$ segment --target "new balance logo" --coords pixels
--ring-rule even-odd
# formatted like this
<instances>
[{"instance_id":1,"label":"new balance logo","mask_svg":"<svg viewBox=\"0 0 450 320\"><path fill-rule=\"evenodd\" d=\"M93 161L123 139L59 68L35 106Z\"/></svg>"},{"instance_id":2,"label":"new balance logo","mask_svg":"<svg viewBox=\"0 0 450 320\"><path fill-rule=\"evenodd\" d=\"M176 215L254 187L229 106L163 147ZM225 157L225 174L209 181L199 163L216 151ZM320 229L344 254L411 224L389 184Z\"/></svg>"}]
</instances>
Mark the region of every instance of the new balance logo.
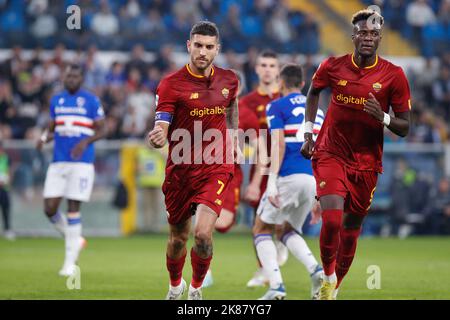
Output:
<instances>
[{"instance_id":1,"label":"new balance logo","mask_svg":"<svg viewBox=\"0 0 450 320\"><path fill-rule=\"evenodd\" d=\"M338 81L337 85L342 86L346 86L347 84L347 80L339 80L339 83Z\"/></svg>"},{"instance_id":2,"label":"new balance logo","mask_svg":"<svg viewBox=\"0 0 450 320\"><path fill-rule=\"evenodd\" d=\"M193 99L198 99L199 97L199 93L195 92L197 93L191 93L190 97L191 101Z\"/></svg>"}]
</instances>

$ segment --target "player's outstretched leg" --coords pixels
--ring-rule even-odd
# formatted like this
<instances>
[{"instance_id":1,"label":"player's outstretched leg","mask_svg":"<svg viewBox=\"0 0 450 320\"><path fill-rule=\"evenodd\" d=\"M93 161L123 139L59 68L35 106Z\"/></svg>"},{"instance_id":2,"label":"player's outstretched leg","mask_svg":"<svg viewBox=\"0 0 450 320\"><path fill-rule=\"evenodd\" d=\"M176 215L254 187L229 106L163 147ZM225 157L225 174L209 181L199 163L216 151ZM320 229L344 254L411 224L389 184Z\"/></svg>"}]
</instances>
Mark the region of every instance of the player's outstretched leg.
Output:
<instances>
[{"instance_id":1,"label":"player's outstretched leg","mask_svg":"<svg viewBox=\"0 0 450 320\"><path fill-rule=\"evenodd\" d=\"M275 244L272 235L274 226L264 223L258 215L255 220L255 224L253 228L254 241L258 256L263 268L264 272L268 276L270 285L269 290L259 300L281 300L286 297L286 293L280 269L277 260L277 253Z\"/></svg>"},{"instance_id":2,"label":"player's outstretched leg","mask_svg":"<svg viewBox=\"0 0 450 320\"><path fill-rule=\"evenodd\" d=\"M275 228L275 232L276 238L274 242L277 250L277 262L280 267L284 265L287 261L289 256L289 251L285 244L281 241L280 240L284 233L284 229L282 225L276 225Z\"/></svg>"},{"instance_id":3,"label":"player's outstretched leg","mask_svg":"<svg viewBox=\"0 0 450 320\"><path fill-rule=\"evenodd\" d=\"M255 272L253 276L247 283L247 287L251 288L258 287L263 287L269 284L269 280L263 269L261 262L258 256L257 250L255 245L255 241L253 241L253 246L258 266L258 268ZM255 211L255 213L255 222L257 215Z\"/></svg>"},{"instance_id":4,"label":"player's outstretched leg","mask_svg":"<svg viewBox=\"0 0 450 320\"><path fill-rule=\"evenodd\" d=\"M60 205L61 198L48 198L44 200L44 211L49 220L53 225L58 232L64 237L65 237L65 233L67 226L67 220L66 216L58 211L59 203Z\"/></svg>"},{"instance_id":5,"label":"player's outstretched leg","mask_svg":"<svg viewBox=\"0 0 450 320\"><path fill-rule=\"evenodd\" d=\"M335 195L327 195L320 198L320 203L323 211L322 214L322 224L320 236L320 248L321 256L324 272L324 280L321 287L319 295L319 300L332 300L337 283L337 279L335 271L337 254L339 246L340 236L340 232L342 221L344 200L341 196Z\"/></svg>"},{"instance_id":6,"label":"player's outstretched leg","mask_svg":"<svg viewBox=\"0 0 450 320\"><path fill-rule=\"evenodd\" d=\"M169 285L169 290L166 296L166 300L177 300L181 299L186 289L186 283L182 277L182 272L184 265L187 252L186 249L186 245L189 235L191 219L186 220L188 221L175 225L170 225L169 237L167 246L166 259L166 266L169 273L170 282Z\"/></svg>"},{"instance_id":7,"label":"player's outstretched leg","mask_svg":"<svg viewBox=\"0 0 450 320\"><path fill-rule=\"evenodd\" d=\"M286 226L286 231L282 236L281 240L286 246L293 255L304 265L308 272L310 276L311 280L311 299L318 299L319 293L320 288L322 284L324 274L323 269L317 261L308 246L304 239L290 226Z\"/></svg>"},{"instance_id":8,"label":"player's outstretched leg","mask_svg":"<svg viewBox=\"0 0 450 320\"><path fill-rule=\"evenodd\" d=\"M191 261L193 273L191 284L189 285L188 300L203 300L201 288L205 277L209 269L212 258L213 249L212 240L212 235L218 215L211 209L205 205L199 204L196 211L196 222L194 230L194 237L195 243L191 251Z\"/></svg>"},{"instance_id":9,"label":"player's outstretched leg","mask_svg":"<svg viewBox=\"0 0 450 320\"><path fill-rule=\"evenodd\" d=\"M220 216L217 220L215 224L215 230L220 233L226 233L233 227L235 220L235 214L232 212L228 210L224 209L222 209ZM214 281L211 268L210 268L207 273L204 279L202 284L202 288L204 288L211 287L214 283Z\"/></svg>"},{"instance_id":10,"label":"player's outstretched leg","mask_svg":"<svg viewBox=\"0 0 450 320\"><path fill-rule=\"evenodd\" d=\"M361 226L365 215L359 215L346 213L344 216L343 226L340 231L340 243L337 258L336 268L337 282L336 290L338 289L343 279L347 273L353 261L356 250L357 245L357 241L361 232Z\"/></svg>"},{"instance_id":11,"label":"player's outstretched leg","mask_svg":"<svg viewBox=\"0 0 450 320\"><path fill-rule=\"evenodd\" d=\"M80 202L73 200L68 200L68 207L69 211L67 214L67 225L65 229L65 250L66 248L64 265L63 266L59 273L62 276L69 276L73 275L80 252L86 244L86 240L82 236L82 228L80 208Z\"/></svg>"}]
</instances>

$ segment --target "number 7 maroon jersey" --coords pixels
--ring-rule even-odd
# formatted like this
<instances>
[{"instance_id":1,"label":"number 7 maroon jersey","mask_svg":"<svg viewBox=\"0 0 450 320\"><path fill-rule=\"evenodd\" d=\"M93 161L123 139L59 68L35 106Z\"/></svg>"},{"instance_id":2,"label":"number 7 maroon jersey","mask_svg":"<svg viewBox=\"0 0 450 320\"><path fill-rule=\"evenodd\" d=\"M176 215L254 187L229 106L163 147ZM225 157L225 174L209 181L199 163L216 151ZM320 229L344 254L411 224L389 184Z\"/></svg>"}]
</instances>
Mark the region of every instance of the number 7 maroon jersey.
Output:
<instances>
[{"instance_id":1,"label":"number 7 maroon jersey","mask_svg":"<svg viewBox=\"0 0 450 320\"><path fill-rule=\"evenodd\" d=\"M228 164L226 157L231 152L231 143L226 143L227 131L225 110L236 98L238 82L236 75L233 71L213 66L210 77L206 77L194 74L187 65L178 71L165 77L160 83L157 89L156 121L161 121L161 114L170 114L172 118L168 133L169 145L169 154L166 166L166 180L176 168L177 173L183 171L190 175L183 178L200 176L204 173L220 172L233 174L234 170L233 160ZM177 163L171 153L180 141L174 140L176 129L183 129L188 132L191 138L190 148L191 156L185 163ZM216 146L222 150L223 157L219 163L205 163L204 150L214 150ZM202 139L203 134L210 129L219 130L223 138L219 141L206 137ZM198 129L195 133L194 127ZM215 156L214 151L211 156ZM201 150L202 154L197 151Z\"/></svg>"},{"instance_id":2,"label":"number 7 maroon jersey","mask_svg":"<svg viewBox=\"0 0 450 320\"><path fill-rule=\"evenodd\" d=\"M373 94L381 105L383 111L388 113L391 106L395 113L407 112L411 109L410 92L408 82L402 69L388 61L377 56L374 65L363 68L358 67L354 60L352 53L341 57L330 57L321 64L313 77L312 86L317 89L331 87L332 96L324 122L316 142L313 158L317 159L325 155L334 157L344 164L357 170L366 170L382 172L383 133L384 125L363 110L364 104L369 98L369 93Z\"/></svg>"}]
</instances>

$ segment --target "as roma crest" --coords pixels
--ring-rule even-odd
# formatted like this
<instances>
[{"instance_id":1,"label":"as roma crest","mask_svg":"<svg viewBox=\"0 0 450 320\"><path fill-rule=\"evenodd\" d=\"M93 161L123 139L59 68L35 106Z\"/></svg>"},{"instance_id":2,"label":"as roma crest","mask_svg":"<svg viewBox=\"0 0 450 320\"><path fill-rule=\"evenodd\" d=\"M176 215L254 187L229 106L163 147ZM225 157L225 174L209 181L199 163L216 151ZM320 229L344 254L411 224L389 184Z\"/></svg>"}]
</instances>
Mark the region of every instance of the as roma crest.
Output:
<instances>
[{"instance_id":1,"label":"as roma crest","mask_svg":"<svg viewBox=\"0 0 450 320\"><path fill-rule=\"evenodd\" d=\"M382 88L382 87L381 83L378 82L373 84L373 89L376 91L374 92L379 92Z\"/></svg>"},{"instance_id":2,"label":"as roma crest","mask_svg":"<svg viewBox=\"0 0 450 320\"><path fill-rule=\"evenodd\" d=\"M225 88L223 88L222 91L222 95L223 95L225 99L227 99L229 95L229 89Z\"/></svg>"}]
</instances>

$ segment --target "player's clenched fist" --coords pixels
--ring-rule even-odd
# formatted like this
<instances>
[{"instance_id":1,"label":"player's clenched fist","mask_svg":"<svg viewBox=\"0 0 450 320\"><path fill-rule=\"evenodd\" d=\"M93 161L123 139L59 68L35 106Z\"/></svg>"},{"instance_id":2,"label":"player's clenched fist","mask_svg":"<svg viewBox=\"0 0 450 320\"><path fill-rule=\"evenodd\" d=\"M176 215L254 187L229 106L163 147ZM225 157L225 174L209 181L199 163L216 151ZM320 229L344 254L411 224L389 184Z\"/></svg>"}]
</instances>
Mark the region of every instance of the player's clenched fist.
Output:
<instances>
[{"instance_id":1,"label":"player's clenched fist","mask_svg":"<svg viewBox=\"0 0 450 320\"><path fill-rule=\"evenodd\" d=\"M149 144L155 148L159 148L163 147L166 141L166 135L164 131L160 126L156 126L153 130L149 132L148 136L148 140Z\"/></svg>"},{"instance_id":2,"label":"player's clenched fist","mask_svg":"<svg viewBox=\"0 0 450 320\"><path fill-rule=\"evenodd\" d=\"M311 158L313 153L314 145L315 144L312 137L312 134L309 135L305 134L305 141L302 146L301 150L301 154L307 159L309 159Z\"/></svg>"}]
</instances>

